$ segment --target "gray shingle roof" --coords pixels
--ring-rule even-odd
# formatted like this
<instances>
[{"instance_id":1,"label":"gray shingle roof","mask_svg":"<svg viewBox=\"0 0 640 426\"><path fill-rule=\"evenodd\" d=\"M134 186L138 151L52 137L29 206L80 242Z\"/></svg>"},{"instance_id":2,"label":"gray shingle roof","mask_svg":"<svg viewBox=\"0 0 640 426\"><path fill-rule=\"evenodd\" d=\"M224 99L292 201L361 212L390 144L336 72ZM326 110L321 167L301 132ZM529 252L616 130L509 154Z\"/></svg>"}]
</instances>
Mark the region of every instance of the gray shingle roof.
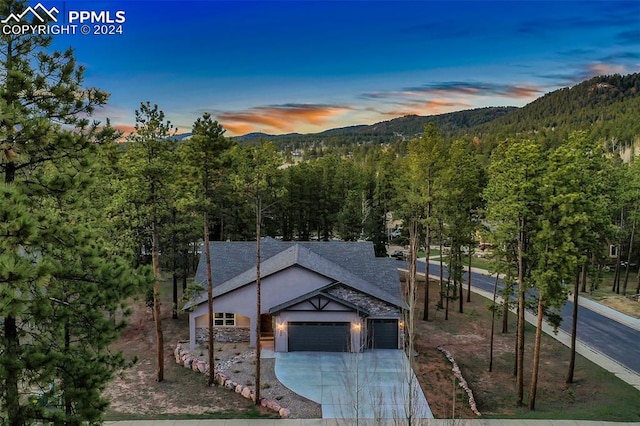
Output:
<instances>
[{"instance_id":1,"label":"gray shingle roof","mask_svg":"<svg viewBox=\"0 0 640 426\"><path fill-rule=\"evenodd\" d=\"M294 265L298 265L326 276L358 290L398 306L407 307L401 296L401 290L396 262L392 259L375 257L373 244L369 242L285 242L266 237L261 243L261 276L264 277ZM218 296L255 281L256 242L211 242L210 246L214 294ZM205 259L202 255L195 278L196 282L206 286ZM196 306L206 300L206 294L194 302Z\"/></svg>"}]
</instances>

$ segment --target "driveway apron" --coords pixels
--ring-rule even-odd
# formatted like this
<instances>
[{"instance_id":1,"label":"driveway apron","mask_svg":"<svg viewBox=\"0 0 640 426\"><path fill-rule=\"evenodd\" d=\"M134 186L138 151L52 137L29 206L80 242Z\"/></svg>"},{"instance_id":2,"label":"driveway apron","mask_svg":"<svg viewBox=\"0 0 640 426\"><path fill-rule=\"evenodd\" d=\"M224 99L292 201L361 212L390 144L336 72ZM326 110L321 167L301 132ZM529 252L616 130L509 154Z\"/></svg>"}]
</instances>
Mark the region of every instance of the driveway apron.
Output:
<instances>
[{"instance_id":1,"label":"driveway apron","mask_svg":"<svg viewBox=\"0 0 640 426\"><path fill-rule=\"evenodd\" d=\"M382 350L378 349L360 353L302 352L276 353L275 373L280 382L295 392L321 405L323 418L353 419L357 418L368 419L421 418L434 418L424 395L403 351L399 350Z\"/></svg>"}]
</instances>

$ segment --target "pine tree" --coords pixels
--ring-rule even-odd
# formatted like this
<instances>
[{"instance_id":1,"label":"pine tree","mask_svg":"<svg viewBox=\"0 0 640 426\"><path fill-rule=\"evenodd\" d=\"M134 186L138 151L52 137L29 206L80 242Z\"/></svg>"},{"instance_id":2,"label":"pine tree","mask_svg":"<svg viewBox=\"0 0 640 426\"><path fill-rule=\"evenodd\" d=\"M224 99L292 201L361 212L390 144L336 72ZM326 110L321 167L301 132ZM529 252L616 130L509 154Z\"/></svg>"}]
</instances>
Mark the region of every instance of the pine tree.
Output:
<instances>
[{"instance_id":1,"label":"pine tree","mask_svg":"<svg viewBox=\"0 0 640 426\"><path fill-rule=\"evenodd\" d=\"M522 404L524 399L524 368L525 292L530 287L529 272L529 263L533 261L533 251L530 241L537 227L537 218L540 208L537 191L541 184L544 164L544 157L541 148L536 142L526 141L505 141L494 150L488 172L489 176L487 187L484 191L484 196L487 203L487 219L494 228L497 244L506 247L515 246L515 268L517 272L518 302L516 356L516 379L518 404Z\"/></svg>"},{"instance_id":2,"label":"pine tree","mask_svg":"<svg viewBox=\"0 0 640 426\"><path fill-rule=\"evenodd\" d=\"M221 203L220 190L227 178L223 169L228 165L229 159L225 157L225 151L234 146L234 142L224 137L225 129L206 112L193 124L193 137L185 143L181 148L186 167L188 181L186 185L190 189L191 209L203 216L203 226L204 254L206 262L207 295L208 303L208 352L209 366L208 385L214 384L214 369L215 365L214 348L215 335L214 330L213 287L211 258L210 251L210 215Z\"/></svg>"},{"instance_id":3,"label":"pine tree","mask_svg":"<svg viewBox=\"0 0 640 426\"><path fill-rule=\"evenodd\" d=\"M108 351L108 345L116 338L119 327L109 319L122 310L124 301L138 290L145 281L145 275L132 269L110 249L100 229L94 226L98 214L84 202L90 183L91 161L96 152L96 136L100 131L85 118L95 107L106 103L107 94L97 89L83 87L83 68L77 65L71 50L63 52L46 52L52 39L41 36L7 34L3 33L0 40L0 222L0 316L2 324L0 339L0 423L16 426L22 426L33 422L75 424L98 421L106 405L99 393L121 362L119 355ZM56 402L54 409L46 410L21 398L39 388L43 395ZM27 5L22 1L5 1L0 6L0 16L22 12Z\"/></svg>"},{"instance_id":4,"label":"pine tree","mask_svg":"<svg viewBox=\"0 0 640 426\"><path fill-rule=\"evenodd\" d=\"M235 168L234 185L250 204L254 205L256 237L256 312L255 323L256 343L255 402L259 406L261 402L260 394L261 384L261 317L262 313L261 300L261 235L264 216L282 194L281 186L278 181L278 169L282 161L273 144L266 143L256 147L237 148L235 152L236 167Z\"/></svg>"},{"instance_id":5,"label":"pine tree","mask_svg":"<svg viewBox=\"0 0 640 426\"><path fill-rule=\"evenodd\" d=\"M174 130L172 124L165 119L164 112L159 109L158 105L152 105L147 100L135 113L136 121L135 132L127 137L129 144L122 161L122 165L127 174L123 181L122 194L125 205L135 209L138 214L137 219L146 230L151 241L151 260L155 280L152 291L154 324L156 333L157 369L156 380L161 383L164 379L163 334L161 320L160 284L161 276L159 253L162 218L166 216L174 200L169 190L175 168L174 154L175 142L169 138Z\"/></svg>"}]
</instances>

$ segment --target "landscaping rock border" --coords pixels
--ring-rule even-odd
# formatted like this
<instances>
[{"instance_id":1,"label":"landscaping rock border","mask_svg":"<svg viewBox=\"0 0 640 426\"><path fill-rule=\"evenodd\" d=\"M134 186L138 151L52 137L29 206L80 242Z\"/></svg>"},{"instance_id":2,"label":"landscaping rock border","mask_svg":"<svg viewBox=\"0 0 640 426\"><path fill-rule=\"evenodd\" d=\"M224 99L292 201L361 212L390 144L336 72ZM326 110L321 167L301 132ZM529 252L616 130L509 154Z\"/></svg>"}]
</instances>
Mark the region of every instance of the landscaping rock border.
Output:
<instances>
[{"instance_id":1,"label":"landscaping rock border","mask_svg":"<svg viewBox=\"0 0 640 426\"><path fill-rule=\"evenodd\" d=\"M452 354L444 348L438 345L437 349L445 355L447 359L451 362L453 366L452 370L459 382L459 386L463 388L469 397L469 402L471 410L478 416L481 416L481 414L477 409L476 403L473 394L472 390L469 388L468 384L462 375L461 371L459 367L455 361Z\"/></svg>"},{"instance_id":2,"label":"landscaping rock border","mask_svg":"<svg viewBox=\"0 0 640 426\"><path fill-rule=\"evenodd\" d=\"M201 360L196 356L191 354L189 350L183 346L183 342L178 342L174 351L175 360L177 364L183 365L185 367L208 376L210 370L208 362ZM255 391L249 387L237 383L223 373L218 368L214 372L214 379L216 384L227 389L232 390L246 398L255 402ZM278 413L281 418L289 418L290 414L290 410L281 406L277 401L271 401L261 397L260 405Z\"/></svg>"}]
</instances>

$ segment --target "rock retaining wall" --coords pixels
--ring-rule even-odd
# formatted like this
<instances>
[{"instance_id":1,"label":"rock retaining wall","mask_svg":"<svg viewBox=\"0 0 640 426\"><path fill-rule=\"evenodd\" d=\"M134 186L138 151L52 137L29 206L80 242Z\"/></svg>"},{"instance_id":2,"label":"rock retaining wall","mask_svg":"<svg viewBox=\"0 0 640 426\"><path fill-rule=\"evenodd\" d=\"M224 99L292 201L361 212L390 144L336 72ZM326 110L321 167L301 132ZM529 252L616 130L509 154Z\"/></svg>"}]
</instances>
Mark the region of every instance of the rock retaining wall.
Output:
<instances>
[{"instance_id":1,"label":"rock retaining wall","mask_svg":"<svg viewBox=\"0 0 640 426\"><path fill-rule=\"evenodd\" d=\"M188 350L189 342L178 342L174 352L176 363L205 375L209 375L209 366L208 362L200 360ZM240 394L246 398L255 401L255 391L249 387L235 382L217 369L214 372L214 381L220 386ZM278 402L269 400L262 398L260 401L260 405L278 413L281 418L289 418L290 414L290 410L280 406Z\"/></svg>"}]
</instances>

